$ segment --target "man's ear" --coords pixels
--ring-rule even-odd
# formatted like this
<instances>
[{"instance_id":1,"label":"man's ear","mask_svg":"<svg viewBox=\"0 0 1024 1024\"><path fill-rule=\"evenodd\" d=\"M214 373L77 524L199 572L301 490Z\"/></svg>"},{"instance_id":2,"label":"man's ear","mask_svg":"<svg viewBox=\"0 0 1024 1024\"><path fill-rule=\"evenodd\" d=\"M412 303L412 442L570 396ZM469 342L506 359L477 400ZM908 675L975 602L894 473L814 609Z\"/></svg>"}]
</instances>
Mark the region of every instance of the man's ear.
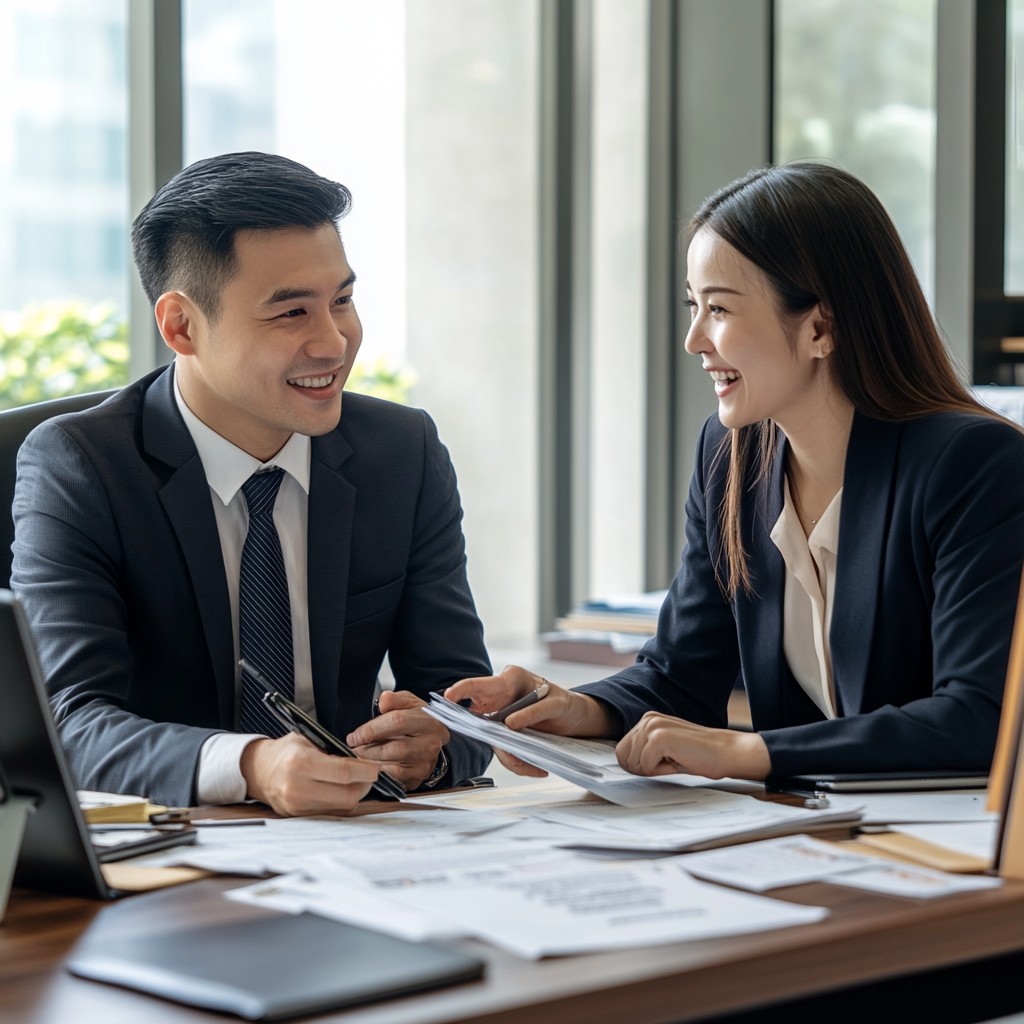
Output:
<instances>
[{"instance_id":1,"label":"man's ear","mask_svg":"<svg viewBox=\"0 0 1024 1024\"><path fill-rule=\"evenodd\" d=\"M153 309L158 329L166 345L178 355L194 355L197 333L205 324L205 318L191 299L179 290L163 293L157 300Z\"/></svg>"}]
</instances>

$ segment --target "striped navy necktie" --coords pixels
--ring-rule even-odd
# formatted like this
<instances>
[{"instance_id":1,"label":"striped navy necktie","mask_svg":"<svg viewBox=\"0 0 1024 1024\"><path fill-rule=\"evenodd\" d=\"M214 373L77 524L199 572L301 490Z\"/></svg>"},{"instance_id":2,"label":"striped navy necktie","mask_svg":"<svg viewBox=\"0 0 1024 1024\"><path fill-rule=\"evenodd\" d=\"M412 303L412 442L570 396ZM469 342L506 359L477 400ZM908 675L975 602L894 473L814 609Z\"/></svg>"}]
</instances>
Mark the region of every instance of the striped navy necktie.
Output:
<instances>
[{"instance_id":1,"label":"striped navy necktie","mask_svg":"<svg viewBox=\"0 0 1024 1024\"><path fill-rule=\"evenodd\" d=\"M239 587L239 654L263 673L273 685L290 699L294 699L294 669L291 616L286 571L279 537L273 518L274 505L284 473L279 467L253 474L242 487L248 509L249 525L241 556ZM243 671L241 688L240 729L243 733L260 733L273 737L283 735L285 729L262 702L263 689Z\"/></svg>"}]
</instances>

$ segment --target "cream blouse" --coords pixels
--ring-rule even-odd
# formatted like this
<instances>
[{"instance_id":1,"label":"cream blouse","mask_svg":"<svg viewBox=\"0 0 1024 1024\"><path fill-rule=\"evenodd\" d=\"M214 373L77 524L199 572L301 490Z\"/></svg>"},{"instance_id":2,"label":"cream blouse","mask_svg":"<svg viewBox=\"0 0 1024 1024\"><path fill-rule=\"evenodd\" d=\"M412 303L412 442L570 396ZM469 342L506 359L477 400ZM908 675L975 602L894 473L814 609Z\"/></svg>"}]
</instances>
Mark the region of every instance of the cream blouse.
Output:
<instances>
[{"instance_id":1,"label":"cream blouse","mask_svg":"<svg viewBox=\"0 0 1024 1024\"><path fill-rule=\"evenodd\" d=\"M828 719L836 718L829 635L834 596L842 489L839 490L808 536L804 535L786 479L783 509L770 534L772 540L782 555L786 568L783 623L784 652L793 677Z\"/></svg>"}]
</instances>

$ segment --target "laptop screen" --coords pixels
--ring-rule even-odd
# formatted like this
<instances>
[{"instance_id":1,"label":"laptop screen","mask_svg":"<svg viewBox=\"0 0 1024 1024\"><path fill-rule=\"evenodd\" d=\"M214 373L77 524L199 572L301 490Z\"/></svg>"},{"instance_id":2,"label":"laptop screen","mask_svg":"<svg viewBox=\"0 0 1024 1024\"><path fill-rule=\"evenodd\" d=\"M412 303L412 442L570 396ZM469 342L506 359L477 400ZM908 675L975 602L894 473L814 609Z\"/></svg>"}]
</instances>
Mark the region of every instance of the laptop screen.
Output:
<instances>
[{"instance_id":1,"label":"laptop screen","mask_svg":"<svg viewBox=\"0 0 1024 1024\"><path fill-rule=\"evenodd\" d=\"M0 757L10 792L35 799L35 810L28 816L14 883L73 895L106 898L110 896L92 847L53 720L24 613L11 592L0 589Z\"/></svg>"}]
</instances>

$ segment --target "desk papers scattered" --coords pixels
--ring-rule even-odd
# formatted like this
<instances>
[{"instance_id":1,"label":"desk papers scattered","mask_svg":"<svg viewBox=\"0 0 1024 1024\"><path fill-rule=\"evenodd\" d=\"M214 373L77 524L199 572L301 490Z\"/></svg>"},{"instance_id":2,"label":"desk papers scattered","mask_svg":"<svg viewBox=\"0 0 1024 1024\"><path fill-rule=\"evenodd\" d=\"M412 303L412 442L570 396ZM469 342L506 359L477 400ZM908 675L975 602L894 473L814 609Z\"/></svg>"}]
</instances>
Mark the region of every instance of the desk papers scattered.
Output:
<instances>
[{"instance_id":1,"label":"desk papers scattered","mask_svg":"<svg viewBox=\"0 0 1024 1024\"><path fill-rule=\"evenodd\" d=\"M697 877L756 892L763 892L774 888L824 880L831 880L831 876L878 865L878 858L846 850L835 844L823 842L804 836L791 836L730 847L726 849L692 854L680 862L686 870Z\"/></svg>"},{"instance_id":2,"label":"desk papers scattered","mask_svg":"<svg viewBox=\"0 0 1024 1024\"><path fill-rule=\"evenodd\" d=\"M231 898L297 912L303 909L351 920L351 906L360 924L371 920L375 928L406 929L415 923L433 937L463 935L479 938L527 959L754 932L822 920L828 911L725 890L688 877L679 858L625 862L597 862L559 851L536 851L511 858L489 855L484 842L477 864L443 871L417 872L413 860L388 872L374 871L373 889L332 879L315 879L307 884L295 876L231 892ZM374 912L371 900L379 894L383 897Z\"/></svg>"},{"instance_id":3,"label":"desk papers scattered","mask_svg":"<svg viewBox=\"0 0 1024 1024\"><path fill-rule=\"evenodd\" d=\"M860 814L855 808L818 810L759 800L747 795L691 786L681 791L677 802L669 806L643 808L585 804L551 807L538 806L526 809L531 817L580 830L569 843L573 848L649 852L691 852L744 841L819 830L856 822Z\"/></svg>"},{"instance_id":4,"label":"desk papers scattered","mask_svg":"<svg viewBox=\"0 0 1024 1024\"><path fill-rule=\"evenodd\" d=\"M804 836L765 841L686 857L679 861L686 871L699 877L740 888L761 892L778 887L817 881L823 881L885 894L917 898L928 898L998 886L1001 882L995 878L966 877L917 866L893 863Z\"/></svg>"},{"instance_id":5,"label":"desk papers scattered","mask_svg":"<svg viewBox=\"0 0 1024 1024\"><path fill-rule=\"evenodd\" d=\"M974 875L969 876L952 874L920 866L894 863L880 863L874 868L833 877L828 881L845 886L890 895L914 898L933 898L963 892L997 887L1002 884L1001 879Z\"/></svg>"},{"instance_id":6,"label":"desk papers scattered","mask_svg":"<svg viewBox=\"0 0 1024 1024\"><path fill-rule=\"evenodd\" d=\"M463 811L423 810L344 818L302 818L268 819L264 828L203 829L196 846L170 850L135 859L139 866L185 865L222 873L256 875L284 873L303 868L309 863L320 864L323 857L338 857L340 864L361 851L377 851L390 846L422 855L424 850L438 844L484 834L513 825L515 818L478 812L471 814Z\"/></svg>"},{"instance_id":7,"label":"desk papers scattered","mask_svg":"<svg viewBox=\"0 0 1024 1024\"><path fill-rule=\"evenodd\" d=\"M989 821L963 822L947 822L913 825L907 824L894 827L894 831L911 836L922 841L969 856L975 857L989 865L993 864L999 824L997 816Z\"/></svg>"},{"instance_id":8,"label":"desk papers scattered","mask_svg":"<svg viewBox=\"0 0 1024 1024\"><path fill-rule=\"evenodd\" d=\"M829 807L837 810L858 807L862 814L860 825L906 823L976 821L994 821L998 815L985 809L986 794L984 790L951 790L947 791L928 791L849 794L828 794Z\"/></svg>"},{"instance_id":9,"label":"desk papers scattered","mask_svg":"<svg viewBox=\"0 0 1024 1024\"><path fill-rule=\"evenodd\" d=\"M752 894L801 881L856 878L859 886L914 896L958 891L959 880L901 873L903 865L875 865L853 851L801 837L718 851L713 858L696 855L650 859L651 854L719 846L777 830L790 835L857 819L855 810L812 810L707 787L677 787L677 802L668 806L626 807L601 802L578 788L553 780L533 782L525 794L469 793L467 809L451 808L410 808L353 818L269 819L263 828L202 828L199 845L139 858L139 864L185 864L221 872L280 875L232 892L231 898L297 913L304 910L416 940L473 936L528 958L695 939L790 926L822 918L827 912ZM706 879L734 886L724 889Z\"/></svg>"}]
</instances>

